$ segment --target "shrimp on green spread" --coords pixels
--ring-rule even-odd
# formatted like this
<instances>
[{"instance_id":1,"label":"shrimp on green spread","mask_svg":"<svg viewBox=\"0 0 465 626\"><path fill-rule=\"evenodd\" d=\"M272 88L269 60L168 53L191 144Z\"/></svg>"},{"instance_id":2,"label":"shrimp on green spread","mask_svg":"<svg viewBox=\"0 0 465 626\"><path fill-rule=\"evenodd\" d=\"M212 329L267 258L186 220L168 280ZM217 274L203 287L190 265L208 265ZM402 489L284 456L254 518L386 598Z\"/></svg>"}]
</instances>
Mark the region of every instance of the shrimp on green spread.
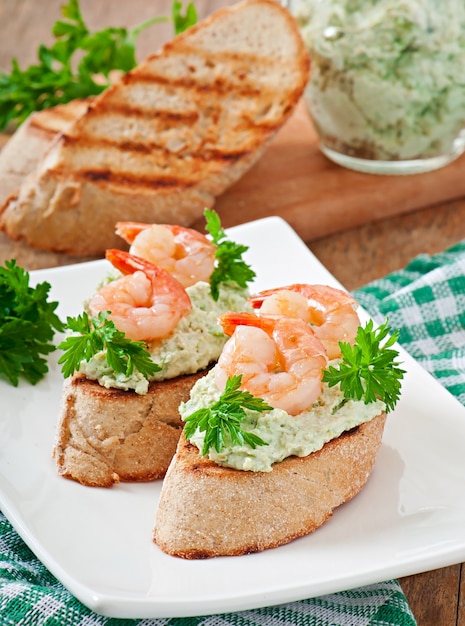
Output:
<instances>
[{"instance_id":1,"label":"shrimp on green spread","mask_svg":"<svg viewBox=\"0 0 465 626\"><path fill-rule=\"evenodd\" d=\"M175 329L180 319L189 313L192 307L190 299L183 286L168 272L139 257L120 250L113 249L106 252L106 257L116 269L123 273L123 276L105 285L93 295L88 304L89 311L96 317L99 312L110 311L109 317L120 331L124 332L128 338L137 341L159 339L166 337Z\"/></svg>"},{"instance_id":2,"label":"shrimp on green spread","mask_svg":"<svg viewBox=\"0 0 465 626\"><path fill-rule=\"evenodd\" d=\"M258 316L252 313L227 313L218 317L226 335L232 335L226 344L214 370L216 386L220 389L224 389L227 378L236 375L242 375L241 387L257 397L263 398L271 407L283 409L292 416L310 408L320 395L322 387L322 373L328 362L327 353L322 343L308 325L301 319L282 316Z\"/></svg>"},{"instance_id":3,"label":"shrimp on green spread","mask_svg":"<svg viewBox=\"0 0 465 626\"><path fill-rule=\"evenodd\" d=\"M116 226L116 233L130 244L130 253L146 259L169 272L186 288L200 281L208 282L214 268L216 247L207 237L196 230L176 225L164 224L149 224L134 222L118 222Z\"/></svg>"}]
</instances>

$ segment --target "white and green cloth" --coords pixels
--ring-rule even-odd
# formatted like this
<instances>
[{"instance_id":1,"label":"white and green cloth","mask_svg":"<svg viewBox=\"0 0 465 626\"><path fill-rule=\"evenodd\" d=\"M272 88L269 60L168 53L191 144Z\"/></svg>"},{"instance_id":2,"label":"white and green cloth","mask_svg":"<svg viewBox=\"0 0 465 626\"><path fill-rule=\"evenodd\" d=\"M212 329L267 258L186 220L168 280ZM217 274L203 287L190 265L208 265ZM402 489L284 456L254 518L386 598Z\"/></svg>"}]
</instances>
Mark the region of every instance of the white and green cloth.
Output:
<instances>
[{"instance_id":1,"label":"white and green cloth","mask_svg":"<svg viewBox=\"0 0 465 626\"><path fill-rule=\"evenodd\" d=\"M415 258L404 268L372 283L358 290L355 294L359 303L367 310L376 321L381 322L387 317L391 328L399 329L399 343L431 374L465 406L465 240L443 252L432 256L424 254Z\"/></svg>"},{"instance_id":2,"label":"white and green cloth","mask_svg":"<svg viewBox=\"0 0 465 626\"><path fill-rule=\"evenodd\" d=\"M92 612L69 593L52 575L34 555L16 533L4 516L0 512L0 626L271 626L415 626L415 619L398 582L393 580L353 590L262 609L202 617L161 619L119 619L104 617ZM355 295L360 303L376 321L381 322L388 318L389 325L400 330L399 343L465 405L465 241L444 252L433 256L419 255L407 267L356 291Z\"/></svg>"}]
</instances>

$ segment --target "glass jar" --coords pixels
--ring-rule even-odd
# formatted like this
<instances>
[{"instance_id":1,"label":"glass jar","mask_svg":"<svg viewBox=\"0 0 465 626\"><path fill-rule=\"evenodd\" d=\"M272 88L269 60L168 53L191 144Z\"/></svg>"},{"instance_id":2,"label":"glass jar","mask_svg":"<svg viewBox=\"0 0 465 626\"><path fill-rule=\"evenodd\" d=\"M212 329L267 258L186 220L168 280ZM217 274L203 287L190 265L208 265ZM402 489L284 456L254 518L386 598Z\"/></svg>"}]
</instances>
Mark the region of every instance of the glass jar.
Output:
<instances>
[{"instance_id":1,"label":"glass jar","mask_svg":"<svg viewBox=\"0 0 465 626\"><path fill-rule=\"evenodd\" d=\"M288 0L287 5L297 20L311 57L311 77L304 97L320 140L321 150L332 160L351 169L378 174L401 174L425 172L444 166L465 151L465 0Z\"/></svg>"}]
</instances>

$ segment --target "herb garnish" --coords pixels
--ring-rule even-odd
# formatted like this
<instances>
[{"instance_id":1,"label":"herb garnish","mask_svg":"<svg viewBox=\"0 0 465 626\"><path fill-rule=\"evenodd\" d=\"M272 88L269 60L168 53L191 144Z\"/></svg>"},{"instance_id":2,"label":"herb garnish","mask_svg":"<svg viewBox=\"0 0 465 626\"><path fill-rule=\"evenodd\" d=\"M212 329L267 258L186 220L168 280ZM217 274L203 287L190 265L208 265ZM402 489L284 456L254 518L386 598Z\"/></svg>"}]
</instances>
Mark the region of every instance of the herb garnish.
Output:
<instances>
[{"instance_id":1,"label":"herb garnish","mask_svg":"<svg viewBox=\"0 0 465 626\"><path fill-rule=\"evenodd\" d=\"M406 372L399 367L400 363L396 360L399 352L391 348L398 339L398 331L394 332L387 338L391 330L387 324L387 320L375 330L371 319L365 326L358 328L354 345L344 342L340 342L342 360L338 367L330 366L323 374L323 380L331 387L339 383L341 390L347 399L364 400L365 405L380 399L386 403L386 412L393 410L400 396L401 381Z\"/></svg>"},{"instance_id":2,"label":"herb garnish","mask_svg":"<svg viewBox=\"0 0 465 626\"><path fill-rule=\"evenodd\" d=\"M172 18L174 25L175 35L179 34L197 23L198 19L198 15L195 6L193 2L189 2L186 8L185 16L181 14L182 6L182 2L179 0L173 0L172 7Z\"/></svg>"},{"instance_id":3,"label":"herb garnish","mask_svg":"<svg viewBox=\"0 0 465 626\"><path fill-rule=\"evenodd\" d=\"M135 51L136 39L143 30L156 23L173 20L176 35L197 22L197 14L192 2L187 7L185 15L181 14L182 4L179 0L174 0L171 17L154 17L131 29L110 27L96 32L91 32L86 25L79 7L78 0L70 0L61 9L64 19L56 21L51 31L56 41L51 47L40 45L38 49L38 63L22 71L16 58L12 60L11 74L0 73L0 130L4 130L11 121L20 124L33 112L77 99L99 94L111 84L110 74L116 70L125 73L135 67L136 63ZM77 55L81 55L79 62L75 61Z\"/></svg>"},{"instance_id":4,"label":"herb garnish","mask_svg":"<svg viewBox=\"0 0 465 626\"><path fill-rule=\"evenodd\" d=\"M225 445L242 445L246 443L253 448L269 444L253 433L242 430L241 423L246 416L245 409L253 411L262 412L273 409L263 399L255 397L247 391L240 390L241 375L228 378L224 391L216 402L207 408L200 409L185 418L185 437L189 440L197 430L205 434L201 455L206 456L212 447L219 453Z\"/></svg>"},{"instance_id":5,"label":"herb garnish","mask_svg":"<svg viewBox=\"0 0 465 626\"><path fill-rule=\"evenodd\" d=\"M79 334L69 336L57 346L65 352L57 362L63 364L62 371L65 377L71 376L78 369L82 360L88 361L99 352L105 349L107 363L115 371L129 377L136 368L143 376L148 377L162 368L153 362L143 342L133 341L127 338L124 333L118 330L112 321L108 317L108 312L100 312L97 318L89 318L88 314L85 312L78 317L67 317L67 327L72 331Z\"/></svg>"},{"instance_id":6,"label":"herb garnish","mask_svg":"<svg viewBox=\"0 0 465 626\"><path fill-rule=\"evenodd\" d=\"M63 330L63 324L55 313L58 303L47 301L51 285L45 281L33 288L29 286L30 275L13 260L5 261L5 267L0 267L0 377L5 377L12 385L17 386L21 376L33 385L40 381L48 371L47 360L41 355L47 355L56 349L51 342L55 332Z\"/></svg>"},{"instance_id":7,"label":"herb garnish","mask_svg":"<svg viewBox=\"0 0 465 626\"><path fill-rule=\"evenodd\" d=\"M204 213L206 221L206 228L211 236L213 243L218 247L215 255L217 263L215 268L210 278L210 286L211 294L214 300L218 300L220 284L232 281L241 287L246 288L248 283L252 281L256 275L249 265L242 259L242 255L248 250L247 246L229 240L222 226L218 214L213 210L205 209Z\"/></svg>"}]
</instances>

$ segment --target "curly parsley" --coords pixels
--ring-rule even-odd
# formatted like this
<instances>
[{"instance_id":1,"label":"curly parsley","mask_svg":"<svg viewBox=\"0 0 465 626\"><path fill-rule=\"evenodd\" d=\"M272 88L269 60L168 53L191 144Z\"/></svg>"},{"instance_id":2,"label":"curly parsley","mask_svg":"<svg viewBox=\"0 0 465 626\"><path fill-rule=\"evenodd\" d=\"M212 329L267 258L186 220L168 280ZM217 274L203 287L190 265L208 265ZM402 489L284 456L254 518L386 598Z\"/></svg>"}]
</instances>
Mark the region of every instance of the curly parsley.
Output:
<instances>
[{"instance_id":1,"label":"curly parsley","mask_svg":"<svg viewBox=\"0 0 465 626\"><path fill-rule=\"evenodd\" d=\"M206 209L204 213L206 221L206 228L211 236L213 242L217 247L216 256L216 266L210 278L210 287L212 296L214 300L218 300L219 294L219 288L222 283L232 281L242 288L246 288L248 283L252 281L256 275L250 266L243 260L242 255L248 250L247 246L230 241L221 225L220 218L214 210Z\"/></svg>"},{"instance_id":2,"label":"curly parsley","mask_svg":"<svg viewBox=\"0 0 465 626\"><path fill-rule=\"evenodd\" d=\"M346 399L362 400L367 404L380 399L386 403L386 412L393 410L400 396L401 381L405 373L400 367L400 362L396 360L398 356L398 351L392 348L398 337L398 332L394 332L388 337L391 330L386 321L376 330L371 319L364 327L359 327L354 345L340 341L342 360L338 367L330 366L323 374L323 380L331 387L339 383Z\"/></svg>"},{"instance_id":3,"label":"curly parsley","mask_svg":"<svg viewBox=\"0 0 465 626\"><path fill-rule=\"evenodd\" d=\"M241 424L246 416L246 410L261 412L273 409L263 399L254 397L250 392L240 390L241 376L234 376L228 379L224 391L216 402L209 407L197 410L185 419L186 424L184 432L186 439L190 439L197 430L205 433L201 455L206 456L212 447L219 453L227 445L242 445L246 443L253 448L269 444L253 433L242 430Z\"/></svg>"},{"instance_id":4,"label":"curly parsley","mask_svg":"<svg viewBox=\"0 0 465 626\"><path fill-rule=\"evenodd\" d=\"M71 335L59 344L58 348L64 351L57 363L63 364L62 372L65 377L70 376L79 369L81 361L88 361L99 352L105 350L107 363L115 371L129 377L135 369L147 378L161 369L151 358L143 342L138 342L128 339L123 332L119 331L112 321L108 319L108 312L100 313L98 318L90 318L85 311L81 316L67 318L67 327L76 334Z\"/></svg>"},{"instance_id":5,"label":"curly parsley","mask_svg":"<svg viewBox=\"0 0 465 626\"><path fill-rule=\"evenodd\" d=\"M55 311L59 303L47 301L51 285L45 281L33 288L29 286L30 277L29 273L16 264L15 260L5 261L5 266L0 268L0 377L6 378L12 385L17 386L21 377L33 385L40 381L48 371L48 364L44 356L54 351L55 347L51 342L56 331L62 331L64 326Z\"/></svg>"}]
</instances>

